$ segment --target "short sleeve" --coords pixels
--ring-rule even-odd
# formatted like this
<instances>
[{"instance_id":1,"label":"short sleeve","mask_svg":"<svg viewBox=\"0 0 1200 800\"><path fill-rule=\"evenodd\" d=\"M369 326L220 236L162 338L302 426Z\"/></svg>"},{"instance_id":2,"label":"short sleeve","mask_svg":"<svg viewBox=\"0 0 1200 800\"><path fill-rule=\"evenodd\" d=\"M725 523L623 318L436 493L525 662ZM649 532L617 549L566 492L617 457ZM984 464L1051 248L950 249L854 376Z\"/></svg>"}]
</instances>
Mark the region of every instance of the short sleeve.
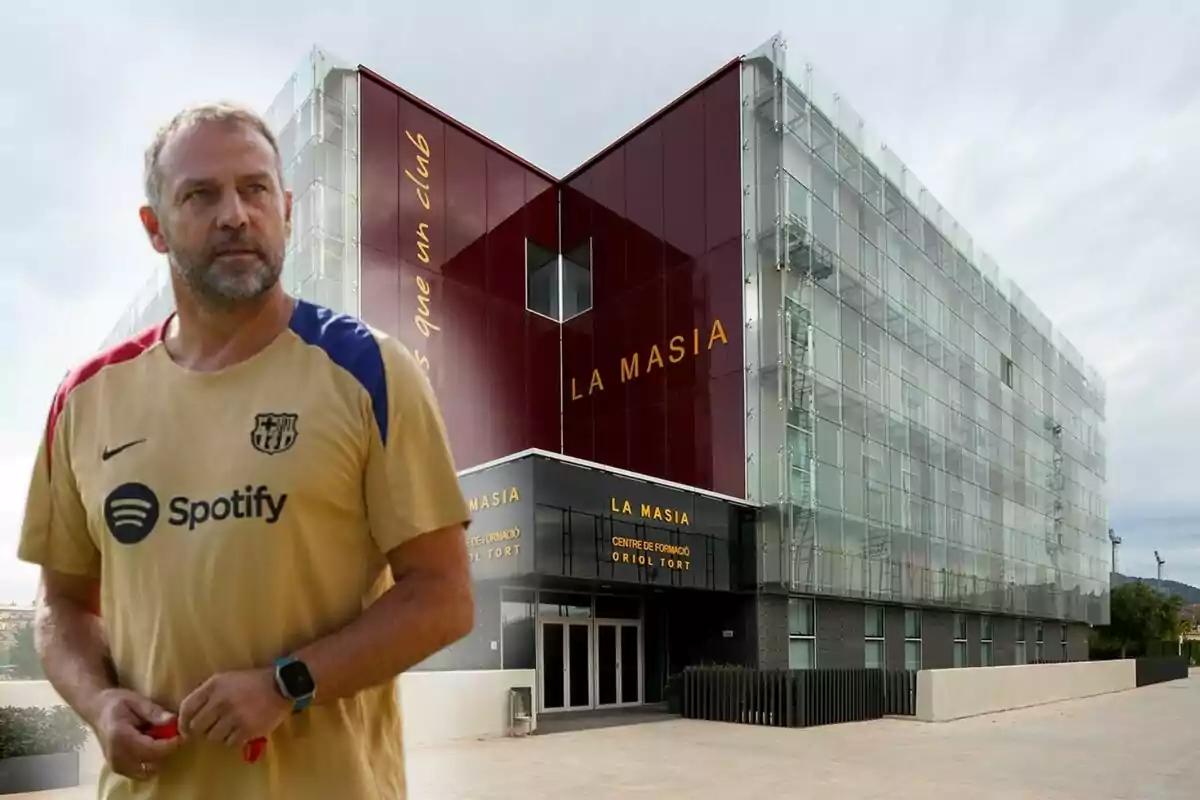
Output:
<instances>
[{"instance_id":1,"label":"short sleeve","mask_svg":"<svg viewBox=\"0 0 1200 800\"><path fill-rule=\"evenodd\" d=\"M365 483L367 513L372 535L381 551L385 553L421 534L455 525L468 525L470 513L460 487L441 414L428 379L411 353L394 338L379 336L379 343L383 362L387 409L386 417L374 423L368 450ZM380 403L385 401L377 392L371 402Z\"/></svg>"},{"instance_id":2,"label":"short sleeve","mask_svg":"<svg viewBox=\"0 0 1200 800\"><path fill-rule=\"evenodd\" d=\"M89 532L86 513L79 495L70 457L67 413L62 413L62 402L56 399L54 410L50 415L38 452L29 486L18 551L18 558L56 572L99 578L101 573L101 556Z\"/></svg>"}]
</instances>

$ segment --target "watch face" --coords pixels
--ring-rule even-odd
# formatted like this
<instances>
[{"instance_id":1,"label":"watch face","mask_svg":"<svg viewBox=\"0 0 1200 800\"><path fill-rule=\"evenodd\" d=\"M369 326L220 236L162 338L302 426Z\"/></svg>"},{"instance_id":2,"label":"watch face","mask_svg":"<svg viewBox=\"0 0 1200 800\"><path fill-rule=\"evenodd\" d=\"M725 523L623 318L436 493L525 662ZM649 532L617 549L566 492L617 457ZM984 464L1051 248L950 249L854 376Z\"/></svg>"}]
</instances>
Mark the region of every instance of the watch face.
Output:
<instances>
[{"instance_id":1,"label":"watch face","mask_svg":"<svg viewBox=\"0 0 1200 800\"><path fill-rule=\"evenodd\" d=\"M313 693L315 685L308 668L301 662L295 661L282 666L279 671L280 680L291 698L296 699L305 697Z\"/></svg>"}]
</instances>

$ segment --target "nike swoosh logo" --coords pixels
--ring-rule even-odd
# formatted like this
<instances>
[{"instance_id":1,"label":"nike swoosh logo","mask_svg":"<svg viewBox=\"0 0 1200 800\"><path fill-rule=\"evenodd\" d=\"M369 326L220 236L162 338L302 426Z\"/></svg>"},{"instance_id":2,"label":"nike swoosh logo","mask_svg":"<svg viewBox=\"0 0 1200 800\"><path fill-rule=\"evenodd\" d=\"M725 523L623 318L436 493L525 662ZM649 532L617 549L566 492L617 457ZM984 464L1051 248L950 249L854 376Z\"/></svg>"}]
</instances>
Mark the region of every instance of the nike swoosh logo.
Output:
<instances>
[{"instance_id":1,"label":"nike swoosh logo","mask_svg":"<svg viewBox=\"0 0 1200 800\"><path fill-rule=\"evenodd\" d=\"M114 448L105 448L102 453L101 457L102 461L106 461L126 450L134 446L145 442L147 440L143 438L129 442Z\"/></svg>"}]
</instances>

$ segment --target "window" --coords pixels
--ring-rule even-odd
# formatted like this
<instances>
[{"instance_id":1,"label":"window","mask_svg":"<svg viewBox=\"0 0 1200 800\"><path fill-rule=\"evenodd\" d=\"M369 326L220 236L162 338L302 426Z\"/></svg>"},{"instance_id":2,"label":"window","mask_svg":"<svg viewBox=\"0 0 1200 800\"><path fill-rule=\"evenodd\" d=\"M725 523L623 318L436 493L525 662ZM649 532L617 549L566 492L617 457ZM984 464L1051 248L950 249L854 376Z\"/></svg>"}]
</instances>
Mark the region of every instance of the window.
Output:
<instances>
[{"instance_id":1,"label":"window","mask_svg":"<svg viewBox=\"0 0 1200 800\"><path fill-rule=\"evenodd\" d=\"M980 650L981 655L980 664L985 667L994 666L993 637L993 619L989 616L981 616L981 633L980 637L981 641Z\"/></svg>"},{"instance_id":2,"label":"window","mask_svg":"<svg viewBox=\"0 0 1200 800\"><path fill-rule=\"evenodd\" d=\"M905 642L904 649L906 670L920 670L922 666L922 622L921 611L917 609L905 609Z\"/></svg>"},{"instance_id":3,"label":"window","mask_svg":"<svg viewBox=\"0 0 1200 800\"><path fill-rule=\"evenodd\" d=\"M966 614L954 613L954 622L953 667L960 668L969 666L968 657Z\"/></svg>"},{"instance_id":4,"label":"window","mask_svg":"<svg viewBox=\"0 0 1200 800\"><path fill-rule=\"evenodd\" d=\"M866 605L865 610L865 667L869 669L886 669L885 627L884 620L884 608L880 606Z\"/></svg>"},{"instance_id":5,"label":"window","mask_svg":"<svg viewBox=\"0 0 1200 800\"><path fill-rule=\"evenodd\" d=\"M1043 660L1043 653L1044 631L1043 622L1039 620L1035 622L1035 649L1034 660L1036 664Z\"/></svg>"},{"instance_id":6,"label":"window","mask_svg":"<svg viewBox=\"0 0 1200 800\"><path fill-rule=\"evenodd\" d=\"M794 669L815 669L815 601L807 598L789 598L789 668Z\"/></svg>"},{"instance_id":7,"label":"window","mask_svg":"<svg viewBox=\"0 0 1200 800\"><path fill-rule=\"evenodd\" d=\"M562 267L561 281L562 293L560 320L564 322L589 310L592 306L592 242L590 238L563 254L561 261Z\"/></svg>"},{"instance_id":8,"label":"window","mask_svg":"<svg viewBox=\"0 0 1200 800\"><path fill-rule=\"evenodd\" d=\"M527 308L537 314L562 322L589 310L592 305L592 282L591 278L592 242L588 239L572 248L564 254L560 254L526 239L526 280Z\"/></svg>"},{"instance_id":9,"label":"window","mask_svg":"<svg viewBox=\"0 0 1200 800\"><path fill-rule=\"evenodd\" d=\"M1015 656L1014 661L1016 665L1023 665L1027 663L1026 646L1025 619L1016 619L1015 649Z\"/></svg>"},{"instance_id":10,"label":"window","mask_svg":"<svg viewBox=\"0 0 1200 800\"><path fill-rule=\"evenodd\" d=\"M559 260L558 254L531 242L527 238L526 242L527 294L527 308L540 315L559 320L560 285Z\"/></svg>"},{"instance_id":11,"label":"window","mask_svg":"<svg viewBox=\"0 0 1200 800\"><path fill-rule=\"evenodd\" d=\"M536 669L535 638L536 611L533 590L503 588L501 592L501 669Z\"/></svg>"},{"instance_id":12,"label":"window","mask_svg":"<svg viewBox=\"0 0 1200 800\"><path fill-rule=\"evenodd\" d=\"M1061 661L1069 661L1069 652L1068 643L1069 639L1068 632L1068 625L1064 623L1061 626Z\"/></svg>"},{"instance_id":13,"label":"window","mask_svg":"<svg viewBox=\"0 0 1200 800\"><path fill-rule=\"evenodd\" d=\"M1003 383L1012 389L1014 382L1014 365L1012 360L1005 355L1001 354L1000 358L1001 364L1000 376Z\"/></svg>"}]
</instances>

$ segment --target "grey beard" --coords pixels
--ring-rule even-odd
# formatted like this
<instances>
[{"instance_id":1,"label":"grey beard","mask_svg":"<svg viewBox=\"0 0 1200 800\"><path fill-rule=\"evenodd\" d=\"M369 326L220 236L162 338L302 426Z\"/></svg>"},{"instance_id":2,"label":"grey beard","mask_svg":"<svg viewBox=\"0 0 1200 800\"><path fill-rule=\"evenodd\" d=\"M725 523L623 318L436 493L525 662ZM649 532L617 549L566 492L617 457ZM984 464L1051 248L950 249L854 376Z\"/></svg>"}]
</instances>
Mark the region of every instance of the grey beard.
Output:
<instances>
[{"instance_id":1,"label":"grey beard","mask_svg":"<svg viewBox=\"0 0 1200 800\"><path fill-rule=\"evenodd\" d=\"M188 286L204 306L217 311L229 311L260 297L273 288L279 281L282 269L260 261L259 268L248 274L243 274L235 277L226 275L213 268L211 263L202 267L186 266L175 262L175 267Z\"/></svg>"}]
</instances>

